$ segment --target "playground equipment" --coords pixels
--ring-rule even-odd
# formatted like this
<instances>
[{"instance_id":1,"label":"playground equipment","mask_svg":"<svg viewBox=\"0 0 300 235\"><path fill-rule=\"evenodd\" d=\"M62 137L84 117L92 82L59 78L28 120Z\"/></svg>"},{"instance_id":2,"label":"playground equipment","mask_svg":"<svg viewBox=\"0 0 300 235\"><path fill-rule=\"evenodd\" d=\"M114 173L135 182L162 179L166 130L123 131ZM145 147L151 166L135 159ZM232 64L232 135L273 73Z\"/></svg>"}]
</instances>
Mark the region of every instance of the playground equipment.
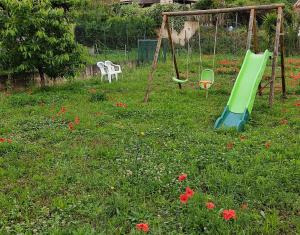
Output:
<instances>
[{"instance_id":1,"label":"playground equipment","mask_svg":"<svg viewBox=\"0 0 300 235\"><path fill-rule=\"evenodd\" d=\"M256 54L248 50L241 69L234 86L230 97L227 105L221 117L217 120L215 124L215 128L219 128L223 126L236 128L239 131L243 131L245 124L249 119L254 103L255 98L259 84L262 79L268 61L272 54L267 50L262 54Z\"/></svg>"},{"instance_id":2,"label":"playground equipment","mask_svg":"<svg viewBox=\"0 0 300 235\"><path fill-rule=\"evenodd\" d=\"M199 60L200 58L199 75L201 69L201 75L199 83L199 85L201 88L206 90L206 98L208 98L208 89L213 85L215 77L215 72L214 74L216 56L217 42L218 29L219 17L217 17L215 29L214 43L213 62L212 69L203 69L202 53L201 42L201 29L200 20L198 17L198 24L199 28L198 33L198 41L200 57Z\"/></svg>"},{"instance_id":3,"label":"playground equipment","mask_svg":"<svg viewBox=\"0 0 300 235\"><path fill-rule=\"evenodd\" d=\"M190 43L190 39L188 37L187 42L187 48L186 65L186 79L178 79L176 75L176 68L174 67L173 66L174 70L174 74L172 78L172 80L180 85L180 89L181 88L181 84L183 84L189 81L189 67L191 51ZM174 61L175 52L173 55L172 53L173 59ZM186 30L185 32L185 39L186 37ZM172 32L173 30L173 25L172 27Z\"/></svg>"},{"instance_id":4,"label":"playground equipment","mask_svg":"<svg viewBox=\"0 0 300 235\"><path fill-rule=\"evenodd\" d=\"M151 90L153 79L153 75L157 67L157 61L162 39L163 31L167 29L169 41L172 52L173 63L176 73L176 78L180 80L176 57L170 28L169 25L169 17L186 16L199 16L209 14L214 14L244 12L250 12L250 16L249 23L247 41L247 53L242 68L232 92L231 96L223 114L217 121L215 125L216 128L225 127L234 127L238 130L242 130L246 121L248 120L253 107L254 98L258 89L260 96L263 89L270 85L269 104L270 107L274 104L274 99L276 71L276 67L280 48L281 56L281 69L282 91L283 97L286 97L285 66L285 50L284 45L283 14L284 4L273 4L269 5L252 6L229 8L190 11L172 12L163 12L163 19L157 44L156 51L150 72L148 78L148 84L144 99L144 102L148 102ZM270 11L272 10L277 10L277 18L275 39L272 60L272 73L266 85L262 86L261 83L262 78L270 53L266 50L264 54L259 54L256 17L256 11ZM249 51L252 44L252 36L255 54ZM179 82L179 88L181 88L181 84Z\"/></svg>"}]
</instances>

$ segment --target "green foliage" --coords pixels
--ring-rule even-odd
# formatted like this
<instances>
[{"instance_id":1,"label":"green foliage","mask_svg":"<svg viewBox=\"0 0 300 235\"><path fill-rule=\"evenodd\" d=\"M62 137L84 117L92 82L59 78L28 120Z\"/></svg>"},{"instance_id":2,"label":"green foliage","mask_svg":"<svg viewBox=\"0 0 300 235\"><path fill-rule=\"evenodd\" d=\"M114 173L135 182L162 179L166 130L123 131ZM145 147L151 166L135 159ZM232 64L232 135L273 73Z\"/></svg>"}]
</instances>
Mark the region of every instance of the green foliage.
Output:
<instances>
[{"instance_id":1,"label":"green foliage","mask_svg":"<svg viewBox=\"0 0 300 235\"><path fill-rule=\"evenodd\" d=\"M20 1L16 0L3 0L1 5L0 18L0 42L1 46L0 67L5 70L9 70L11 73L24 72L33 72L38 71L42 78L45 74L52 78L61 77L74 77L82 64L81 54L82 48L75 42L72 30L71 17L65 12L73 6L73 1L54 1L44 0L37 3L33 0Z\"/></svg>"},{"instance_id":2,"label":"green foliage","mask_svg":"<svg viewBox=\"0 0 300 235\"><path fill-rule=\"evenodd\" d=\"M200 10L210 9L214 8L214 4L213 0L201 0L197 1L193 7L196 9L202 9Z\"/></svg>"},{"instance_id":3,"label":"green foliage","mask_svg":"<svg viewBox=\"0 0 300 235\"><path fill-rule=\"evenodd\" d=\"M99 102L106 101L107 99L107 97L105 93L95 93L91 95L90 101L93 102Z\"/></svg>"},{"instance_id":4,"label":"green foliage","mask_svg":"<svg viewBox=\"0 0 300 235\"><path fill-rule=\"evenodd\" d=\"M133 47L137 47L137 41L139 38L150 37L155 37L155 27L154 20L144 14L144 10L135 4L131 5L125 5L115 4L109 9L104 6L98 6L95 8L82 11L77 20L77 25L75 30L76 34L76 39L81 43L87 46L92 46L96 44L100 50L111 48L119 48L124 49L124 45L126 44L128 48Z\"/></svg>"}]
</instances>

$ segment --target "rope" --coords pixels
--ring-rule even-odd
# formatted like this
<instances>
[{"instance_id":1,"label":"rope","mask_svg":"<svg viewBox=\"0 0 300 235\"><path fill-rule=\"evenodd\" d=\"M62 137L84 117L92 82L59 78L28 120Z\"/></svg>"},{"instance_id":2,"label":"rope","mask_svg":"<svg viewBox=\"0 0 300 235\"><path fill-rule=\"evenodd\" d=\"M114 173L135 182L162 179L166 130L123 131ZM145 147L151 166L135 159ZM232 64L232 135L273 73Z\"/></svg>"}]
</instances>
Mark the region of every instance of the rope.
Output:
<instances>
[{"instance_id":1,"label":"rope","mask_svg":"<svg viewBox=\"0 0 300 235\"><path fill-rule=\"evenodd\" d=\"M176 73L175 64L174 66L175 54L175 45L174 44L172 45L174 48L174 54L172 50L173 67L173 76L176 77L177 77ZM174 23L172 19L171 26L171 34L173 34L174 27Z\"/></svg>"},{"instance_id":2,"label":"rope","mask_svg":"<svg viewBox=\"0 0 300 235\"><path fill-rule=\"evenodd\" d=\"M217 42L218 28L219 15L217 15L216 27L215 32L214 48L214 52L213 63L213 69L215 69L215 65L216 53Z\"/></svg>"},{"instance_id":3,"label":"rope","mask_svg":"<svg viewBox=\"0 0 300 235\"><path fill-rule=\"evenodd\" d=\"M185 79L189 79L189 64L190 50L190 41L187 37L186 30L185 31L185 37L187 41L187 54L188 52L187 59L187 64L186 68L187 72L186 71L187 75L187 78Z\"/></svg>"},{"instance_id":4,"label":"rope","mask_svg":"<svg viewBox=\"0 0 300 235\"><path fill-rule=\"evenodd\" d=\"M200 60L199 67L199 76L201 76L201 74L200 74L203 69L202 53L201 40L201 32L200 17L198 17L198 28L199 26L198 32L198 36L199 52L199 62Z\"/></svg>"}]
</instances>

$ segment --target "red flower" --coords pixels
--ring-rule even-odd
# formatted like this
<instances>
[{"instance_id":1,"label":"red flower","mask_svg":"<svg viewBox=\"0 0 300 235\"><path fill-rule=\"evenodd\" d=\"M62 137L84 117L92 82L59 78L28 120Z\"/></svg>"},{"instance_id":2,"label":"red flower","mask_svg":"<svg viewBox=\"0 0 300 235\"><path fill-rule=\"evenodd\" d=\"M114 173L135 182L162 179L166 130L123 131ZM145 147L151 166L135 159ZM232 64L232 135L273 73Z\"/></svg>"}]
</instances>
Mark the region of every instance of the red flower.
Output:
<instances>
[{"instance_id":1,"label":"red flower","mask_svg":"<svg viewBox=\"0 0 300 235\"><path fill-rule=\"evenodd\" d=\"M180 198L181 203L186 204L188 202L189 196L185 193L186 194L182 194L181 193Z\"/></svg>"},{"instance_id":2,"label":"red flower","mask_svg":"<svg viewBox=\"0 0 300 235\"><path fill-rule=\"evenodd\" d=\"M136 225L136 229L140 231L142 231L146 233L149 232L149 225L145 223L140 223Z\"/></svg>"},{"instance_id":3,"label":"red flower","mask_svg":"<svg viewBox=\"0 0 300 235\"><path fill-rule=\"evenodd\" d=\"M265 146L268 150L271 146L271 142L266 142L265 145Z\"/></svg>"},{"instance_id":4,"label":"red flower","mask_svg":"<svg viewBox=\"0 0 300 235\"><path fill-rule=\"evenodd\" d=\"M65 113L66 112L66 108L63 106L62 105L61 109L57 114L57 116L61 116L60 115Z\"/></svg>"},{"instance_id":5,"label":"red flower","mask_svg":"<svg viewBox=\"0 0 300 235\"><path fill-rule=\"evenodd\" d=\"M211 210L215 208L215 204L212 202L207 202L206 204L206 208L210 210Z\"/></svg>"},{"instance_id":6,"label":"red flower","mask_svg":"<svg viewBox=\"0 0 300 235\"><path fill-rule=\"evenodd\" d=\"M120 107L127 108L127 104L121 102L117 102L119 103L116 103L116 107Z\"/></svg>"},{"instance_id":7,"label":"red flower","mask_svg":"<svg viewBox=\"0 0 300 235\"><path fill-rule=\"evenodd\" d=\"M232 219L236 219L236 214L235 210L228 209L230 210L224 210L223 213L223 218L228 221L228 220Z\"/></svg>"},{"instance_id":8,"label":"red flower","mask_svg":"<svg viewBox=\"0 0 300 235\"><path fill-rule=\"evenodd\" d=\"M234 143L231 142L227 144L227 149L230 150L234 147Z\"/></svg>"},{"instance_id":9,"label":"red flower","mask_svg":"<svg viewBox=\"0 0 300 235\"><path fill-rule=\"evenodd\" d=\"M187 178L187 174L181 174L178 178L178 179L181 183L183 181Z\"/></svg>"},{"instance_id":10,"label":"red flower","mask_svg":"<svg viewBox=\"0 0 300 235\"><path fill-rule=\"evenodd\" d=\"M188 197L189 198L193 197L194 193L194 192L190 187L186 187L186 193L185 193Z\"/></svg>"},{"instance_id":11,"label":"red flower","mask_svg":"<svg viewBox=\"0 0 300 235\"><path fill-rule=\"evenodd\" d=\"M5 142L5 138L0 138L0 143L4 143Z\"/></svg>"},{"instance_id":12,"label":"red flower","mask_svg":"<svg viewBox=\"0 0 300 235\"><path fill-rule=\"evenodd\" d=\"M295 102L294 105L296 107L300 107L300 100L299 100Z\"/></svg>"},{"instance_id":13,"label":"red flower","mask_svg":"<svg viewBox=\"0 0 300 235\"><path fill-rule=\"evenodd\" d=\"M66 108L63 106L62 106L60 111L61 113L65 113L66 112Z\"/></svg>"},{"instance_id":14,"label":"red flower","mask_svg":"<svg viewBox=\"0 0 300 235\"><path fill-rule=\"evenodd\" d=\"M80 120L78 116L76 116L74 122L77 126L78 125L80 124Z\"/></svg>"},{"instance_id":15,"label":"red flower","mask_svg":"<svg viewBox=\"0 0 300 235\"><path fill-rule=\"evenodd\" d=\"M69 130L74 130L74 126L73 122L71 122L68 124Z\"/></svg>"}]
</instances>

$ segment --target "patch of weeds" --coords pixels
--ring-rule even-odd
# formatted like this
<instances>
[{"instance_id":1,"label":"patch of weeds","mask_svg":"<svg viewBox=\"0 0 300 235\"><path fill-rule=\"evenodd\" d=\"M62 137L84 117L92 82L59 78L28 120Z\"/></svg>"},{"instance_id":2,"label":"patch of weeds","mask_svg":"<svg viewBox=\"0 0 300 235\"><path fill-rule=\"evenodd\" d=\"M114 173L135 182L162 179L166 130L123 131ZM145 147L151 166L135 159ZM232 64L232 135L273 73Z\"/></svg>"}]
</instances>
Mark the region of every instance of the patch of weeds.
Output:
<instances>
[{"instance_id":1,"label":"patch of weeds","mask_svg":"<svg viewBox=\"0 0 300 235\"><path fill-rule=\"evenodd\" d=\"M30 106L34 106L45 102L45 100L41 97L32 96L27 94L24 94L20 95L15 95L10 97L9 101L11 105L12 106L17 107Z\"/></svg>"},{"instance_id":2,"label":"patch of weeds","mask_svg":"<svg viewBox=\"0 0 300 235\"><path fill-rule=\"evenodd\" d=\"M100 92L91 94L90 101L91 102L100 102L107 101L108 99L106 94L104 93L98 93Z\"/></svg>"}]
</instances>

